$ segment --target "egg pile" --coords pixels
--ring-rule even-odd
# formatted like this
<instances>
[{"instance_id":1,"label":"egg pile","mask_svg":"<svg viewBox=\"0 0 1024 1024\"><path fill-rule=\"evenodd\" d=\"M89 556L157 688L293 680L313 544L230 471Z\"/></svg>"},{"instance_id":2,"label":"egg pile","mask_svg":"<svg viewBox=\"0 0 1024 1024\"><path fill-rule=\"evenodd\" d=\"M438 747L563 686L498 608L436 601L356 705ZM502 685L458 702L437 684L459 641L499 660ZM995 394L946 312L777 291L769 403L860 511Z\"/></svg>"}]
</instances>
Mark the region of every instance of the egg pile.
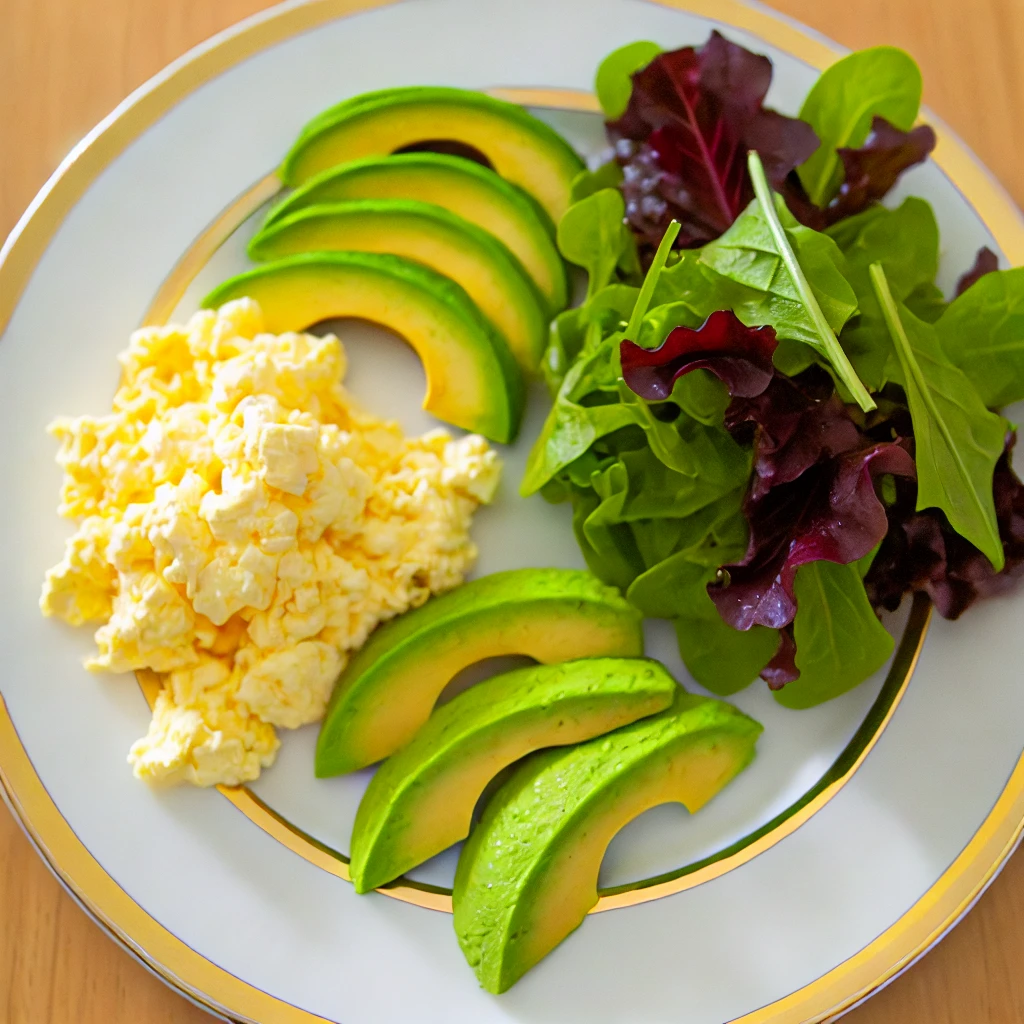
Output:
<instances>
[{"instance_id":1,"label":"egg pile","mask_svg":"<svg viewBox=\"0 0 1024 1024\"><path fill-rule=\"evenodd\" d=\"M128 754L137 777L152 781L236 784L254 779L274 760L279 744L274 727L294 728L320 719L340 670L377 624L459 584L477 554L468 532L475 509L493 498L500 472L496 455L479 435L453 439L444 429L407 439L397 425L362 412L344 391L345 354L337 337L264 333L261 309L248 299L194 315L187 325L140 329L122 355L123 377L110 415L58 419L50 428L61 444L58 460L65 473L59 514L80 522L60 563L47 573L40 608L74 625L100 621L89 669L121 672L151 668L163 677L148 733Z\"/></svg>"}]
</instances>

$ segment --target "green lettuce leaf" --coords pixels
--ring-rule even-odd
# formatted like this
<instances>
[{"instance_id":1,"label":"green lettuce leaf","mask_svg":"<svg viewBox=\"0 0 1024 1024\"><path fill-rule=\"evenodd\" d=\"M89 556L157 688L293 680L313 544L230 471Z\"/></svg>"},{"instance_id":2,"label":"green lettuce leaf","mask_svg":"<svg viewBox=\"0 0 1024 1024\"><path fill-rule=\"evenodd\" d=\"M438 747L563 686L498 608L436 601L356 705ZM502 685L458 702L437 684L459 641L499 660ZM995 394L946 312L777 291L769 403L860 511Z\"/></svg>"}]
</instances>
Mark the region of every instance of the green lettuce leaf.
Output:
<instances>
[{"instance_id":1,"label":"green lettuce leaf","mask_svg":"<svg viewBox=\"0 0 1024 1024\"><path fill-rule=\"evenodd\" d=\"M1003 418L989 411L968 377L946 357L935 327L920 320L895 301L880 263L872 264L869 272L899 361L914 428L918 489L917 509L936 507L944 511L952 527L985 554L998 572L1006 562L996 520L993 493L993 476L996 463L1004 450L1007 425Z\"/></svg>"}]
</instances>

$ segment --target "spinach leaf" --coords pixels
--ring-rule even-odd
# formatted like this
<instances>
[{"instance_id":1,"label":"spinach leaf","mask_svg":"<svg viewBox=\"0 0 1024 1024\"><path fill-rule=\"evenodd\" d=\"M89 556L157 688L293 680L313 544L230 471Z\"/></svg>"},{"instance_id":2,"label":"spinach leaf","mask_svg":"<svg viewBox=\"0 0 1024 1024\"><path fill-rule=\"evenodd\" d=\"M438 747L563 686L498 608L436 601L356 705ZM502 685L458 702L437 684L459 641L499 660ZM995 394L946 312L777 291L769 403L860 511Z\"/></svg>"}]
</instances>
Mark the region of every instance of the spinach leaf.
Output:
<instances>
[{"instance_id":1,"label":"spinach leaf","mask_svg":"<svg viewBox=\"0 0 1024 1024\"><path fill-rule=\"evenodd\" d=\"M619 522L607 513L595 518L595 514L604 502L614 502L617 481L615 472L594 477L606 496L590 489L577 491L573 497L573 526L577 541L589 569L602 581L625 591L631 583L644 569L644 564L628 524Z\"/></svg>"},{"instance_id":2,"label":"spinach leaf","mask_svg":"<svg viewBox=\"0 0 1024 1024\"><path fill-rule=\"evenodd\" d=\"M694 607L700 612L675 619L675 629L681 658L695 680L714 694L724 697L732 695L750 685L773 656L779 642L779 631L756 625L745 631L736 630L723 621L707 594L706 587L702 587L703 593L700 604Z\"/></svg>"},{"instance_id":3,"label":"spinach leaf","mask_svg":"<svg viewBox=\"0 0 1024 1024\"><path fill-rule=\"evenodd\" d=\"M566 310L556 316L551 324L548 345L541 361L541 369L551 394L556 396L569 368L579 355L584 346L588 328L595 328L603 336L624 326L634 306L639 293L637 288L622 284L611 284L597 293L581 306Z\"/></svg>"},{"instance_id":4,"label":"spinach leaf","mask_svg":"<svg viewBox=\"0 0 1024 1024\"><path fill-rule=\"evenodd\" d=\"M595 78L595 91L606 119L613 120L622 116L626 111L632 91L632 75L650 63L662 50L658 44L648 41L637 41L623 46L613 51L604 58L598 67Z\"/></svg>"},{"instance_id":5,"label":"spinach leaf","mask_svg":"<svg viewBox=\"0 0 1024 1024\"><path fill-rule=\"evenodd\" d=\"M999 572L1006 562L997 525L993 494L994 467L1004 449L1007 426L1002 417L988 411L968 377L951 362L943 350L935 328L897 306L880 263L870 265L871 279L899 361L914 428L918 482L917 509L936 507L944 511L952 527L985 554Z\"/></svg>"},{"instance_id":6,"label":"spinach leaf","mask_svg":"<svg viewBox=\"0 0 1024 1024\"><path fill-rule=\"evenodd\" d=\"M836 193L842 179L842 169L836 149L859 147L866 141L874 116L883 117L901 131L909 131L918 113L922 90L921 73L913 59L906 52L893 47L881 46L855 52L837 62L823 72L808 94L798 116L813 127L821 142L820 146L797 170L811 202L823 207Z\"/></svg>"},{"instance_id":7,"label":"spinach leaf","mask_svg":"<svg viewBox=\"0 0 1024 1024\"><path fill-rule=\"evenodd\" d=\"M857 298L860 316L843 330L840 340L861 379L872 389L880 390L888 380L899 379L899 368L871 282L869 268L872 263L881 263L896 301L904 301L912 294L925 299L938 270L939 252L939 231L931 206L925 201L914 197L906 199L895 211L877 206L844 221L828 232L838 243L846 259L846 274Z\"/></svg>"},{"instance_id":8,"label":"spinach leaf","mask_svg":"<svg viewBox=\"0 0 1024 1024\"><path fill-rule=\"evenodd\" d=\"M941 289L932 282L920 284L906 296L904 303L911 312L920 319L929 323L936 323L949 306Z\"/></svg>"},{"instance_id":9,"label":"spinach leaf","mask_svg":"<svg viewBox=\"0 0 1024 1024\"><path fill-rule=\"evenodd\" d=\"M934 325L946 354L974 384L986 407L999 407L1024 398L1024 267L985 274L953 301Z\"/></svg>"},{"instance_id":10,"label":"spinach leaf","mask_svg":"<svg viewBox=\"0 0 1024 1024\"><path fill-rule=\"evenodd\" d=\"M794 584L799 607L793 626L799 678L774 693L775 699L783 706L794 709L805 709L827 701L857 686L884 665L894 649L893 639L878 620L867 597L857 563L842 565L822 560L809 563L799 569Z\"/></svg>"},{"instance_id":11,"label":"spinach leaf","mask_svg":"<svg viewBox=\"0 0 1024 1024\"><path fill-rule=\"evenodd\" d=\"M604 188L571 205L560 220L557 230L558 247L565 259L586 269L589 276L587 298L591 297L616 279L616 270L622 261L635 260L636 246L632 233L623 221L625 209L621 193L616 188Z\"/></svg>"},{"instance_id":12,"label":"spinach leaf","mask_svg":"<svg viewBox=\"0 0 1024 1024\"><path fill-rule=\"evenodd\" d=\"M615 188L620 185L623 179L623 172L620 166L613 160L601 165L593 170L585 169L577 173L570 184L570 203L574 204L604 189Z\"/></svg>"},{"instance_id":13,"label":"spinach leaf","mask_svg":"<svg viewBox=\"0 0 1024 1024\"><path fill-rule=\"evenodd\" d=\"M748 326L771 324L779 337L802 342L821 354L862 409L868 411L876 407L839 343L837 334L857 309L856 296L840 270L844 261L837 244L829 237L797 223L783 201L769 189L758 154L750 152L749 165L756 198L726 233L703 248L700 259L708 269L747 288L747 300L733 303L733 311Z\"/></svg>"},{"instance_id":14,"label":"spinach leaf","mask_svg":"<svg viewBox=\"0 0 1024 1024\"><path fill-rule=\"evenodd\" d=\"M683 522L686 539L680 542L677 551L651 567L633 581L626 596L645 616L674 619L681 657L695 680L716 694L724 696L734 693L751 683L772 656L778 644L778 631L756 626L745 632L733 629L722 620L707 592L707 584L714 579L719 565L741 557L746 547L746 525L740 512L743 488L726 495Z\"/></svg>"},{"instance_id":15,"label":"spinach leaf","mask_svg":"<svg viewBox=\"0 0 1024 1024\"><path fill-rule=\"evenodd\" d=\"M535 493L551 481L553 477L580 457L599 439L636 422L634 407L617 403L584 407L571 397L572 369L558 394L540 435L530 453L520 488L520 494L525 497Z\"/></svg>"}]
</instances>

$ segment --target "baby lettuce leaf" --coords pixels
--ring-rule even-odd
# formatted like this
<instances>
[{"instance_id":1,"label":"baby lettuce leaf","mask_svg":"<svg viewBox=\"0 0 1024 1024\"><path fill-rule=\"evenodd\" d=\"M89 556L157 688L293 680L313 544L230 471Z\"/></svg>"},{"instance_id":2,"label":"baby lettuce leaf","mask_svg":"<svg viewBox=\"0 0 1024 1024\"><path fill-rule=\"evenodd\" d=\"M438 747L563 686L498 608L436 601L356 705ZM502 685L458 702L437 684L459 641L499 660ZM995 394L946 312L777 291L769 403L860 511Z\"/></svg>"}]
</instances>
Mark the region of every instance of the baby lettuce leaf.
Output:
<instances>
[{"instance_id":1,"label":"baby lettuce leaf","mask_svg":"<svg viewBox=\"0 0 1024 1024\"><path fill-rule=\"evenodd\" d=\"M905 132L896 128L883 118L876 117L866 143L857 149L847 148L837 150L844 169L844 179L837 194L824 210L826 224L831 224L862 211L883 198L890 190L905 170L924 161L935 147L937 141L933 129L924 124Z\"/></svg>"},{"instance_id":2,"label":"baby lettuce leaf","mask_svg":"<svg viewBox=\"0 0 1024 1024\"><path fill-rule=\"evenodd\" d=\"M984 405L990 408L1000 407L1024 398L1024 267L985 273L952 302L935 325L944 353L974 385Z\"/></svg>"},{"instance_id":3,"label":"baby lettuce leaf","mask_svg":"<svg viewBox=\"0 0 1024 1024\"><path fill-rule=\"evenodd\" d=\"M726 411L725 424L736 436L742 434L745 425L755 425L753 449L754 465L748 494L751 501L758 501L774 487L794 481L816 464L857 448L861 441L861 434L834 389L827 375L819 370L806 372L798 382L783 376L776 377L762 394L748 398L737 396Z\"/></svg>"},{"instance_id":4,"label":"baby lettuce leaf","mask_svg":"<svg viewBox=\"0 0 1024 1024\"><path fill-rule=\"evenodd\" d=\"M869 266L877 262L883 266L893 294L898 301L908 301L914 294L924 300L937 275L939 256L939 231L932 209L926 201L911 196L893 211L877 205L838 224L827 232L838 244L846 259L846 276L856 295L860 315L843 330L840 340L858 374L869 388L880 390L889 379L898 378L898 365L871 282Z\"/></svg>"},{"instance_id":5,"label":"baby lettuce leaf","mask_svg":"<svg viewBox=\"0 0 1024 1024\"><path fill-rule=\"evenodd\" d=\"M839 565L828 561L816 561L802 567L796 575L795 592L799 607L793 626L796 666L800 677L774 692L775 700L788 708L805 709L832 699L857 686L884 665L893 652L894 640L880 623L869 601L856 564Z\"/></svg>"},{"instance_id":6,"label":"baby lettuce leaf","mask_svg":"<svg viewBox=\"0 0 1024 1024\"><path fill-rule=\"evenodd\" d=\"M714 272L748 288L750 299L734 310L744 323L771 325L778 336L807 344L824 359L858 404L866 411L876 407L839 343L837 334L857 309L856 298L840 269L844 259L835 242L829 237L797 223L781 199L769 189L758 154L749 153L749 169L757 197L727 233L704 248L699 259Z\"/></svg>"},{"instance_id":7,"label":"baby lettuce leaf","mask_svg":"<svg viewBox=\"0 0 1024 1024\"><path fill-rule=\"evenodd\" d=\"M598 100L607 119L616 119L622 116L628 107L633 85L632 76L646 66L663 51L657 43L649 41L637 41L623 46L613 51L604 58L598 67L595 78L595 90Z\"/></svg>"},{"instance_id":8,"label":"baby lettuce leaf","mask_svg":"<svg viewBox=\"0 0 1024 1024\"><path fill-rule=\"evenodd\" d=\"M635 244L632 234L623 222L624 204L621 193L616 188L604 188L580 200L568 208L558 224L557 233L558 247L565 259L586 269L588 274L588 299L615 280L617 267L623 262L628 263L635 252Z\"/></svg>"},{"instance_id":9,"label":"baby lettuce leaf","mask_svg":"<svg viewBox=\"0 0 1024 1024\"><path fill-rule=\"evenodd\" d=\"M750 397L763 393L774 373L772 357L777 346L774 329L770 327L748 328L729 310L713 312L700 328L694 329L683 326L676 326L657 349L646 349L626 339L621 343L620 356L625 383L636 394L650 401L660 401L670 397L677 379L695 369L707 369L724 382L732 395Z\"/></svg>"},{"instance_id":10,"label":"baby lettuce leaf","mask_svg":"<svg viewBox=\"0 0 1024 1024\"><path fill-rule=\"evenodd\" d=\"M918 473L918 509L933 507L943 510L953 528L982 551L998 571L1004 567L1004 555L997 524L993 496L993 472L1002 451L1007 428L1003 418L989 411L970 380L948 357L942 347L936 329L896 304L881 264L875 263L870 268L872 282L899 360L914 429L916 462Z\"/></svg>"},{"instance_id":11,"label":"baby lettuce leaf","mask_svg":"<svg viewBox=\"0 0 1024 1024\"><path fill-rule=\"evenodd\" d=\"M629 101L623 116L607 124L609 137L623 166L627 218L643 246L654 247L672 217L681 221L680 247L699 245L723 233L754 196L745 160L748 149L759 150L771 181L779 188L791 170L817 148L817 138L808 124L762 107L773 74L770 61L714 33L700 49L688 47L658 55L633 76Z\"/></svg>"},{"instance_id":12,"label":"baby lettuce leaf","mask_svg":"<svg viewBox=\"0 0 1024 1024\"><path fill-rule=\"evenodd\" d=\"M625 325L635 305L639 290L631 285L613 284L601 290L580 306L560 312L551 323L548 345L541 361L541 369L552 396L557 395L566 374L584 346L588 328L595 337L594 347L597 335L603 337Z\"/></svg>"},{"instance_id":13,"label":"baby lettuce leaf","mask_svg":"<svg viewBox=\"0 0 1024 1024\"><path fill-rule=\"evenodd\" d=\"M898 129L909 131L918 113L922 90L921 74L915 62L906 52L893 47L881 46L855 52L837 62L823 72L804 100L799 116L815 130L822 144L797 170L810 201L822 208L835 196L843 179L843 171L837 150L860 147L866 140L875 117L883 117Z\"/></svg>"},{"instance_id":14,"label":"baby lettuce leaf","mask_svg":"<svg viewBox=\"0 0 1024 1024\"><path fill-rule=\"evenodd\" d=\"M616 188L622 183L623 177L622 168L613 160L601 165L593 170L585 169L577 173L570 184L570 203L574 204L604 189L611 188Z\"/></svg>"},{"instance_id":15,"label":"baby lettuce leaf","mask_svg":"<svg viewBox=\"0 0 1024 1024\"><path fill-rule=\"evenodd\" d=\"M998 256L986 246L982 246L977 252L973 266L959 278L954 292L957 298L982 277L998 270Z\"/></svg>"},{"instance_id":16,"label":"baby lettuce leaf","mask_svg":"<svg viewBox=\"0 0 1024 1024\"><path fill-rule=\"evenodd\" d=\"M748 497L743 507L750 529L750 541L743 561L725 566L719 583L708 591L724 620L739 630L757 624L779 629L792 621L798 607L792 584L798 567L821 559L842 564L857 561L880 542L888 526L885 511L875 492L874 480L882 474L913 475L913 460L899 444L886 442L866 445L817 462L795 480L774 486L759 498Z\"/></svg>"},{"instance_id":17,"label":"baby lettuce leaf","mask_svg":"<svg viewBox=\"0 0 1024 1024\"><path fill-rule=\"evenodd\" d=\"M910 481L895 481L896 496L887 509L889 529L865 580L871 602L877 607L895 610L907 592L923 591L928 594L940 614L949 619L956 619L977 600L1005 593L1014 587L1024 574L1024 485L1013 470L1011 456L1016 437L1012 432L1008 437L1006 448L996 465L993 481L994 504L1005 557L1005 568L997 573L986 556L951 528L945 515L937 509L916 510L917 487Z\"/></svg>"}]
</instances>

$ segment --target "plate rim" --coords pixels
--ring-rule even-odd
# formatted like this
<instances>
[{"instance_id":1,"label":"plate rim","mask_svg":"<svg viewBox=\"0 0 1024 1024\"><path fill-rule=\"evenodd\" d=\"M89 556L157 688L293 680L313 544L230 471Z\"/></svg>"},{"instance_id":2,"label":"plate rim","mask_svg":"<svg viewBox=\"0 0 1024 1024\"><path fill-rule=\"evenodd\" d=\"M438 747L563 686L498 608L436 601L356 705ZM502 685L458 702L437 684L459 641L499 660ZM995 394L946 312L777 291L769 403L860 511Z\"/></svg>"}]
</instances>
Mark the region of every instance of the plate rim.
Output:
<instances>
[{"instance_id":1,"label":"plate rim","mask_svg":"<svg viewBox=\"0 0 1024 1024\"><path fill-rule=\"evenodd\" d=\"M76 146L47 181L0 249L0 337L52 236L93 181L131 142L199 86L270 46L333 20L398 3L404 0L289 0L241 21L184 54L128 96ZM59 880L106 932L181 994L217 1014L258 1024L271 1020L303 1024L326 1020L261 990L209 961L159 924L106 873L65 820L36 773L0 693L0 791L27 835ZM814 981L776 1001L736 1019L732 1024L808 1024L833 1018L875 992L924 953L949 930L992 881L1024 833L1024 753L992 809L962 852L917 903L867 946ZM933 158L984 223L1012 264L1024 264L1024 218L1000 183L940 119L928 113L939 139ZM845 50L782 14L738 0L644 0L649 3L691 13L749 33L821 71Z\"/></svg>"}]
</instances>

